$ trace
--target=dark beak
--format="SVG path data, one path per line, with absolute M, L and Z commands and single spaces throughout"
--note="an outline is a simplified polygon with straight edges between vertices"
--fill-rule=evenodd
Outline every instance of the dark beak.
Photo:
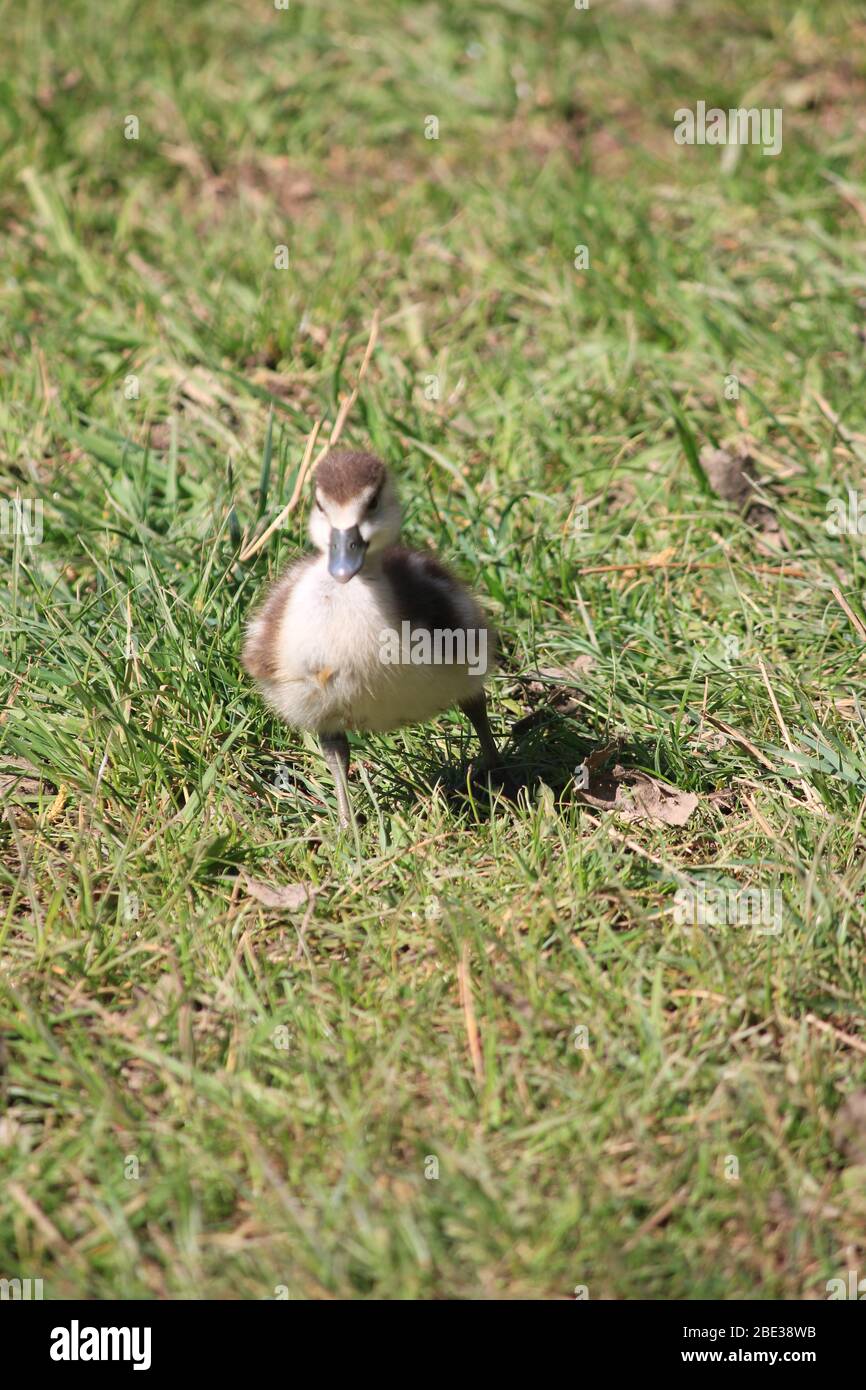
M 366 550 L 366 543 L 363 539 L 358 526 L 343 530 L 332 529 L 330 537 L 328 569 L 331 576 L 341 583 L 346 583 L 360 570 L 363 564 Z

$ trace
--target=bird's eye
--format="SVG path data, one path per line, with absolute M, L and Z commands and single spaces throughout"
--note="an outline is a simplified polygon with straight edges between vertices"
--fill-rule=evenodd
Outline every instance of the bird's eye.
M 322 513 L 324 509 L 317 495 L 314 500 L 316 508 Z
M 369 515 L 377 510 L 379 502 L 379 494 L 376 494 L 370 501 L 367 507 L 367 514 Z

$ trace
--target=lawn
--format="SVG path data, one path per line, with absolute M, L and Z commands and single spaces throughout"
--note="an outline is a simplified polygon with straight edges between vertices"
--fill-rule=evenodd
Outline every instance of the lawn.
M 866 1269 L 866 826 L 866 139 L 866 21 L 859 5 L 823 0 L 590 0 L 407 4 L 392 0 L 101 5 L 78 0 L 59 6 L 3 6 L 5 74 L 0 81 L 0 560 L 0 1277 L 43 1278 L 46 1298 L 827 1298 L 827 1280 Z M 243 624 L 269 581 L 304 543 L 309 491 L 255 555 L 239 558 L 289 501 L 312 428 L 326 440 L 345 405 L 341 442 L 378 451 L 399 476 L 409 541 L 432 546 L 481 593 L 504 639 L 490 717 L 518 788 L 510 797 L 471 776 L 474 745 L 462 716 L 352 743 L 359 839 L 338 832 L 334 791 L 316 745 L 271 718 L 238 663 Z M 783 110 L 783 149 L 677 144 L 674 112 L 698 105 Z M 33 508 L 30 538 L 16 522 L 15 498 Z

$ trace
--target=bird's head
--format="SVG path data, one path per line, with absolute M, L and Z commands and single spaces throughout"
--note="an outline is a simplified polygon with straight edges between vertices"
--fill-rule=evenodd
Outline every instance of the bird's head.
M 328 571 L 339 583 L 346 583 L 360 571 L 366 560 L 395 543 L 399 536 L 402 516 L 394 484 L 383 462 L 370 453 L 345 450 L 331 450 L 324 458 L 315 475 L 315 496 L 309 523 L 310 536 L 317 549 L 328 556 Z

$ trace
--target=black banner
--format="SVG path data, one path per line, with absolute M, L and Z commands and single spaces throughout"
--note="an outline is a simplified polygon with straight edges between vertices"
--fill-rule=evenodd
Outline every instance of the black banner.
M 388 1310 L 388 1333 L 398 1336 L 409 1333 L 423 1337 L 423 1373 L 428 1379 L 439 1347 L 443 1374 L 453 1374 L 454 1350 L 446 1336 L 449 1323 L 461 1338 L 460 1362 L 466 1361 L 466 1336 L 478 1337 L 480 1317 L 485 1339 L 476 1341 L 479 1361 L 487 1372 L 499 1362 L 522 1322 L 527 1333 L 541 1324 L 577 1340 L 570 1344 L 578 1367 L 584 1351 L 593 1366 L 600 1360 L 612 1371 L 652 1370 L 664 1373 L 677 1368 L 698 1373 L 709 1367 L 757 1367 L 771 1371 L 802 1366 L 823 1377 L 856 1361 L 862 1346 L 864 1323 L 859 1309 L 838 1306 L 840 1302 L 864 1301 L 857 1298 L 790 1303 L 760 1302 L 701 1303 L 595 1302 L 580 1299 L 542 1304 L 510 1303 L 506 1336 L 497 1333 L 498 1317 L 490 1301 L 472 1305 L 470 1325 L 466 1303 L 424 1308 L 401 1303 Z M 143 1377 L 175 1372 L 293 1374 L 293 1366 L 323 1352 L 330 1374 L 341 1363 L 332 1338 L 335 1326 L 367 1338 L 375 1308 L 368 1302 L 306 1304 L 302 1314 L 298 1304 L 181 1302 L 71 1303 L 9 1300 L 0 1303 L 0 1330 L 5 1348 L 15 1348 L 26 1367 L 62 1384 L 70 1378 L 92 1379 L 104 1371 Z M 374 1352 L 369 1373 L 380 1374 Z M 352 1343 L 353 1370 L 357 1365 L 358 1346 Z M 320 1332 L 329 1336 L 323 1344 L 315 1335 Z M 542 1343 L 534 1354 L 545 1355 Z

